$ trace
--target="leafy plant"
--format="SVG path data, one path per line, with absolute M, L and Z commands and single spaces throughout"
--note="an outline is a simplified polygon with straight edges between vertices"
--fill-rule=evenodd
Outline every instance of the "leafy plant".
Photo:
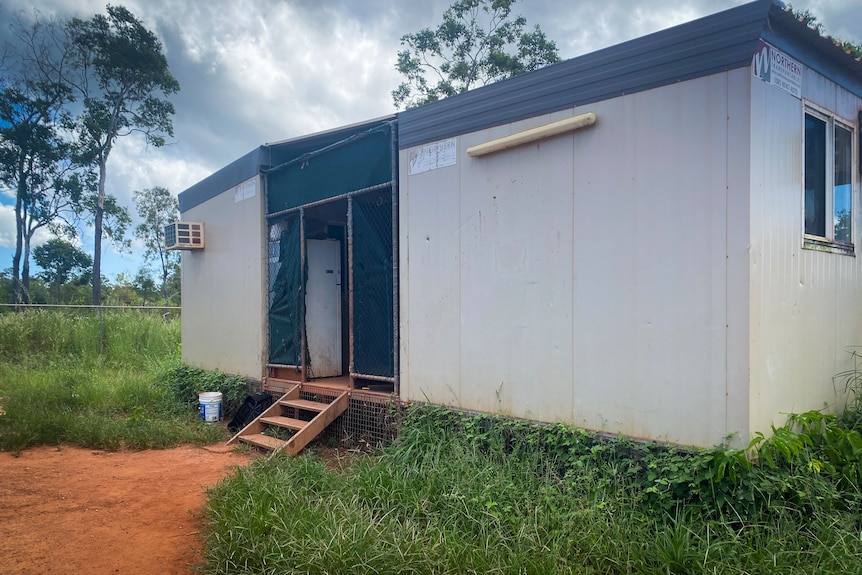
M 396 107 L 410 107 L 438 100 L 480 86 L 542 67 L 560 60 L 556 44 L 547 39 L 539 26 L 525 31 L 526 21 L 524 17 L 511 15 L 514 0 L 457 0 L 443 13 L 443 20 L 435 30 L 428 28 L 401 37 L 401 44 L 406 48 L 398 53 L 396 69 L 407 78 L 392 94 Z
M 207 371 L 200 368 L 183 365 L 178 365 L 164 375 L 164 382 L 172 397 L 180 403 L 192 408 L 198 404 L 200 393 L 209 392 L 222 392 L 222 411 L 227 415 L 233 414 L 241 405 L 247 395 L 248 385 L 245 379 L 239 376 L 227 375 L 219 371 Z

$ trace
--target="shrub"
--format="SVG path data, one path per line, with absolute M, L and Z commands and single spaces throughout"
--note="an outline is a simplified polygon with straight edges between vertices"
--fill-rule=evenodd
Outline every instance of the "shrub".
M 164 382 L 173 399 L 183 405 L 193 408 L 198 404 L 200 393 L 209 392 L 222 392 L 222 412 L 227 416 L 234 414 L 245 399 L 248 387 L 247 382 L 243 377 L 227 375 L 219 371 L 207 371 L 200 368 L 183 365 L 174 367 L 164 374 Z

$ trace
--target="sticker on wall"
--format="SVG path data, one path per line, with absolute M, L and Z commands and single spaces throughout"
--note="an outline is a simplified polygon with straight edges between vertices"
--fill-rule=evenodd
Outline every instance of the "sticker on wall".
M 802 65 L 791 57 L 760 39 L 752 61 L 752 71 L 754 76 L 789 93 L 797 98 L 801 98 L 802 80 Z
M 455 137 L 451 139 L 440 141 L 410 150 L 408 160 L 408 174 L 412 175 L 444 167 L 455 165 L 457 157 L 457 146 Z
M 255 196 L 257 191 L 257 178 L 254 178 L 243 183 L 238 186 L 235 192 L 235 204 Z

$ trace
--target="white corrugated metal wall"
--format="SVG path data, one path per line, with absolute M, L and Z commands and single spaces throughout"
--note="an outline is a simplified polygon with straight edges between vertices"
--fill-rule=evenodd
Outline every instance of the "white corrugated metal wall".
M 841 403 L 842 397 L 835 394 L 832 376 L 852 367 L 850 349 L 862 344 L 862 270 L 858 256 L 803 249 L 803 134 L 804 108 L 807 102 L 857 128 L 856 118 L 862 101 L 809 68 L 804 68 L 802 87 L 804 101 L 764 82 L 754 81 L 752 88 L 751 255 L 751 384 L 750 393 L 752 430 L 768 431 L 771 424 L 783 425 L 787 413 L 817 409 Z M 856 186 L 853 191 L 854 240 L 858 246 L 861 240 L 858 166 L 854 165 Z M 857 148 L 853 160 L 859 162 Z

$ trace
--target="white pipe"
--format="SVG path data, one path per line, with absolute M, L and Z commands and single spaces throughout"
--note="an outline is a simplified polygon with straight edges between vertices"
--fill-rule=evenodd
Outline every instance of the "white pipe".
M 476 145 L 467 149 L 467 154 L 472 157 L 478 157 L 550 137 L 593 125 L 596 121 L 596 113 L 591 112 L 550 123 Z

